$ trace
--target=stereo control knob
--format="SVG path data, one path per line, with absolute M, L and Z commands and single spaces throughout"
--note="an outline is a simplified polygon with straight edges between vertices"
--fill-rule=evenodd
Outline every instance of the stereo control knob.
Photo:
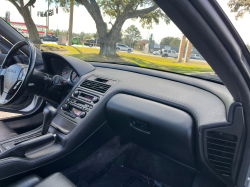
M 72 94 L 76 97 L 79 95 L 79 91 L 76 91 Z
M 96 103 L 100 100 L 99 99 L 98 97 L 94 97 L 92 101 L 94 102 L 92 103 Z
M 69 105 L 67 104 L 65 104 L 62 106 L 63 110 L 68 110 L 69 109 Z
M 86 116 L 86 112 L 81 112 L 79 117 L 82 118 L 84 118 Z

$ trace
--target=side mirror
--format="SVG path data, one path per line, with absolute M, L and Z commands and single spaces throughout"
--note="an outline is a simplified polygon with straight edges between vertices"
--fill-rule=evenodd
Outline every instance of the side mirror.
M 23 0 L 24 6 L 25 7 L 31 6 L 37 1 L 35 0 Z

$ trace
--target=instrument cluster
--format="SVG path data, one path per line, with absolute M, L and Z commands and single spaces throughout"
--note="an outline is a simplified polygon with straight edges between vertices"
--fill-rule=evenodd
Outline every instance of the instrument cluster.
M 54 59 L 56 60 L 52 60 L 52 65 L 54 72 L 55 75 L 58 75 L 64 78 L 65 79 L 66 79 L 70 82 L 75 83 L 79 81 L 79 77 L 75 70 L 67 63 L 65 61 L 58 59 Z

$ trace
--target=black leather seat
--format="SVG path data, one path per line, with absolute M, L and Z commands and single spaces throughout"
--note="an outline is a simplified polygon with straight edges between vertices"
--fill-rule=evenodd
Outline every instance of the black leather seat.
M 62 173 L 58 172 L 42 180 L 41 178 L 36 175 L 31 175 L 24 178 L 8 186 L 9 187 L 76 187 L 69 179 L 65 177 Z
M 14 136 L 18 135 L 15 131 L 5 124 L 4 122 L 0 121 L 0 141 L 5 140 Z

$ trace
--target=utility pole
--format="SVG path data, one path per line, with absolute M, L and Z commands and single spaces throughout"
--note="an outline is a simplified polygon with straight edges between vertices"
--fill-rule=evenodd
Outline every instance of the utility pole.
M 69 26 L 69 31 L 68 42 L 68 46 L 71 46 L 72 44 L 72 37 L 73 23 L 73 14 L 74 4 L 72 0 L 70 3 L 70 11 Z

